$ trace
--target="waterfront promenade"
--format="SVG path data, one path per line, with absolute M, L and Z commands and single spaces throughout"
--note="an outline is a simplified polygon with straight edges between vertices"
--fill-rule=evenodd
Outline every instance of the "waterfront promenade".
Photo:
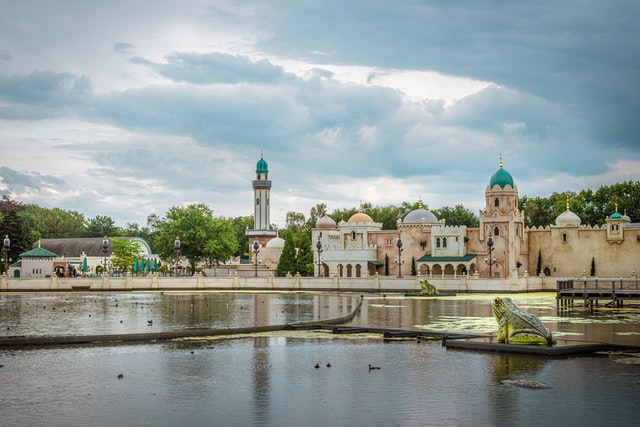
M 215 277 L 200 275 L 175 277 L 163 276 L 152 273 L 141 277 L 127 276 L 123 277 L 61 278 L 57 277 L 21 279 L 4 276 L 0 277 L 0 292 L 41 291 L 53 292 L 58 291 L 102 291 L 107 292 L 181 290 L 189 291 L 212 290 L 235 291 L 322 291 L 345 292 L 390 292 L 419 293 L 421 289 L 420 280 L 425 279 L 440 292 L 525 292 L 556 291 L 556 277 L 534 276 L 500 278 L 481 278 L 470 276 L 456 276 L 433 277 L 407 276 L 402 278 L 386 276 L 372 276 L 359 278 L 331 277 L 302 277 L 298 276 L 280 277 L 269 276 L 246 277 L 235 274 Z

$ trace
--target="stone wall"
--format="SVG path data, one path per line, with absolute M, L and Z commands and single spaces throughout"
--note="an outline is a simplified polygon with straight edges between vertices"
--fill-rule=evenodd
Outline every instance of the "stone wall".
M 303 277 L 298 276 L 288 277 L 244 277 L 236 275 L 217 277 L 207 277 L 200 275 L 185 277 L 162 277 L 155 274 L 151 274 L 145 277 L 51 278 L 17 279 L 3 275 L 0 279 L 0 291 L 96 291 L 111 292 L 134 291 L 187 290 L 239 290 L 312 291 L 375 292 L 417 292 L 421 290 L 420 282 L 421 276 L 400 278 L 380 276 L 374 276 L 362 278 L 341 278 L 336 276 L 327 278 Z M 442 292 L 522 292 L 555 291 L 557 277 L 518 277 L 514 275 L 509 278 L 479 278 L 471 276 L 428 278 L 429 283 Z

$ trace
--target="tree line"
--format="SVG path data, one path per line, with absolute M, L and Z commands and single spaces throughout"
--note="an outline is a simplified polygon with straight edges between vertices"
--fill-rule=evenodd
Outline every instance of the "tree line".
M 519 199 L 519 208 L 525 210 L 525 226 L 532 227 L 546 226 L 555 224 L 555 219 L 562 213 L 566 211 L 567 201 L 571 211 L 580 217 L 583 225 L 600 226 L 604 224 L 607 217 L 616 212 L 630 217 L 633 222 L 640 222 L 640 182 L 629 181 L 606 186 L 602 186 L 594 191 L 589 189 L 576 192 L 568 191 L 560 193 L 555 192 L 549 197 L 530 197 L 524 196 Z
M 143 227 L 134 222 L 120 228 L 109 216 L 85 217 L 82 213 L 56 208 L 46 208 L 13 200 L 4 195 L 0 201 L 0 233 L 11 237 L 11 255 L 15 261 L 18 254 L 30 250 L 39 238 L 114 237 L 141 237 L 149 243 L 153 251 L 163 259 L 168 260 L 175 256 L 174 242 L 177 236 L 181 241 L 180 254 L 187 258 L 192 266 L 204 264 L 211 266 L 223 263 L 232 257 L 249 258 L 249 241 L 244 231 L 253 227 L 253 216 L 241 216 L 232 218 L 216 217 L 212 208 L 201 202 L 184 207 L 172 206 L 163 217 L 151 213 Z M 571 210 L 581 217 L 583 224 L 600 225 L 614 212 L 626 214 L 636 221 L 640 220 L 640 182 L 629 181 L 601 187 L 597 190 L 583 190 L 579 192 L 554 193 L 548 197 L 520 197 L 519 208 L 526 211 L 525 225 L 529 227 L 553 225 L 556 217 L 566 210 L 567 200 Z M 322 203 L 312 206 L 307 217 L 301 212 L 289 211 L 286 215 L 286 227 L 278 233 L 285 238 L 285 245 L 278 270 L 279 274 L 296 273 L 303 275 L 313 274 L 313 244 L 310 240 L 311 230 L 319 219 L 326 213 L 337 223 L 345 221 L 361 210 L 387 230 L 396 229 L 398 221 L 420 206 L 420 202 L 404 202 L 399 205 L 378 206 L 367 203 L 348 209 L 336 209 L 329 213 L 326 204 Z M 446 206 L 432 211 L 438 219 L 445 220 L 447 225 L 464 225 L 472 229 L 479 226 L 478 216 L 459 203 L 453 207 Z

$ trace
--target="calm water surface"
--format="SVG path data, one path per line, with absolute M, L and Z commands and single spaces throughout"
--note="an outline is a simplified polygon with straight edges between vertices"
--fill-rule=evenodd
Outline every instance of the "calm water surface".
M 553 358 L 448 350 L 438 342 L 397 341 L 384 343 L 378 335 L 334 335 L 327 331 L 291 331 L 230 338 L 183 340 L 160 344 L 0 350 L 0 425 L 214 425 L 219 426 L 272 425 L 349 426 L 358 425 L 583 425 L 637 425 L 640 390 L 640 365 L 620 363 L 637 359 L 628 355 L 613 354 L 584 357 Z M 209 293 L 91 294 L 0 294 L 1 335 L 50 335 L 138 332 L 207 327 L 219 328 L 315 320 L 341 316 L 351 311 L 358 296 L 305 293 Z M 430 300 L 365 294 L 363 309 L 352 324 L 394 327 L 422 327 L 426 329 L 493 333 L 497 330 L 488 305 L 494 295 L 464 295 Z M 584 339 L 640 345 L 639 310 L 557 313 L 553 294 L 512 295 L 515 303 L 542 318 L 558 337 Z M 552 388 L 541 390 L 516 387 L 502 381 L 523 378 L 546 383 Z M 369 371 L 368 363 L 382 369 Z

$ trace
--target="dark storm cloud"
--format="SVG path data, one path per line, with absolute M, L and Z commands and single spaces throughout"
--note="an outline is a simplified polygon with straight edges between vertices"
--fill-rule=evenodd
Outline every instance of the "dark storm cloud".
M 64 181 L 54 176 L 41 174 L 37 172 L 20 172 L 5 166 L 0 166 L 0 179 L 3 185 L 7 189 L 2 193 L 17 194 L 22 194 L 36 192 L 46 194 L 46 189 L 55 188 L 61 190 L 68 187 Z
M 0 115 L 11 117 L 18 117 L 23 114 L 27 117 L 55 116 L 64 113 L 55 109 L 65 105 L 82 103 L 85 96 L 91 93 L 91 81 L 86 75 L 76 76 L 70 73 L 59 73 L 51 71 L 36 71 L 26 75 L 12 75 L 0 74 L 0 101 L 15 103 L 19 108 L 0 110 Z M 42 111 L 43 107 L 50 110 Z
M 322 61 L 328 60 L 346 64 L 368 64 L 374 66 L 430 70 L 492 82 L 543 98 L 568 108 L 602 144 L 614 143 L 636 148 L 640 137 L 640 84 L 640 26 L 636 25 L 640 12 L 640 3 L 632 0 L 612 3 L 583 0 L 568 1 L 516 2 L 511 1 L 491 2 L 469 1 L 442 2 L 406 1 L 397 3 L 358 1 L 341 3 L 341 13 L 336 15 L 333 2 L 307 2 L 282 9 L 272 3 L 264 11 L 262 24 L 274 30 L 262 42 L 262 48 L 275 53 L 312 57 Z M 303 14 L 314 16 L 315 20 L 301 21 L 295 18 Z

